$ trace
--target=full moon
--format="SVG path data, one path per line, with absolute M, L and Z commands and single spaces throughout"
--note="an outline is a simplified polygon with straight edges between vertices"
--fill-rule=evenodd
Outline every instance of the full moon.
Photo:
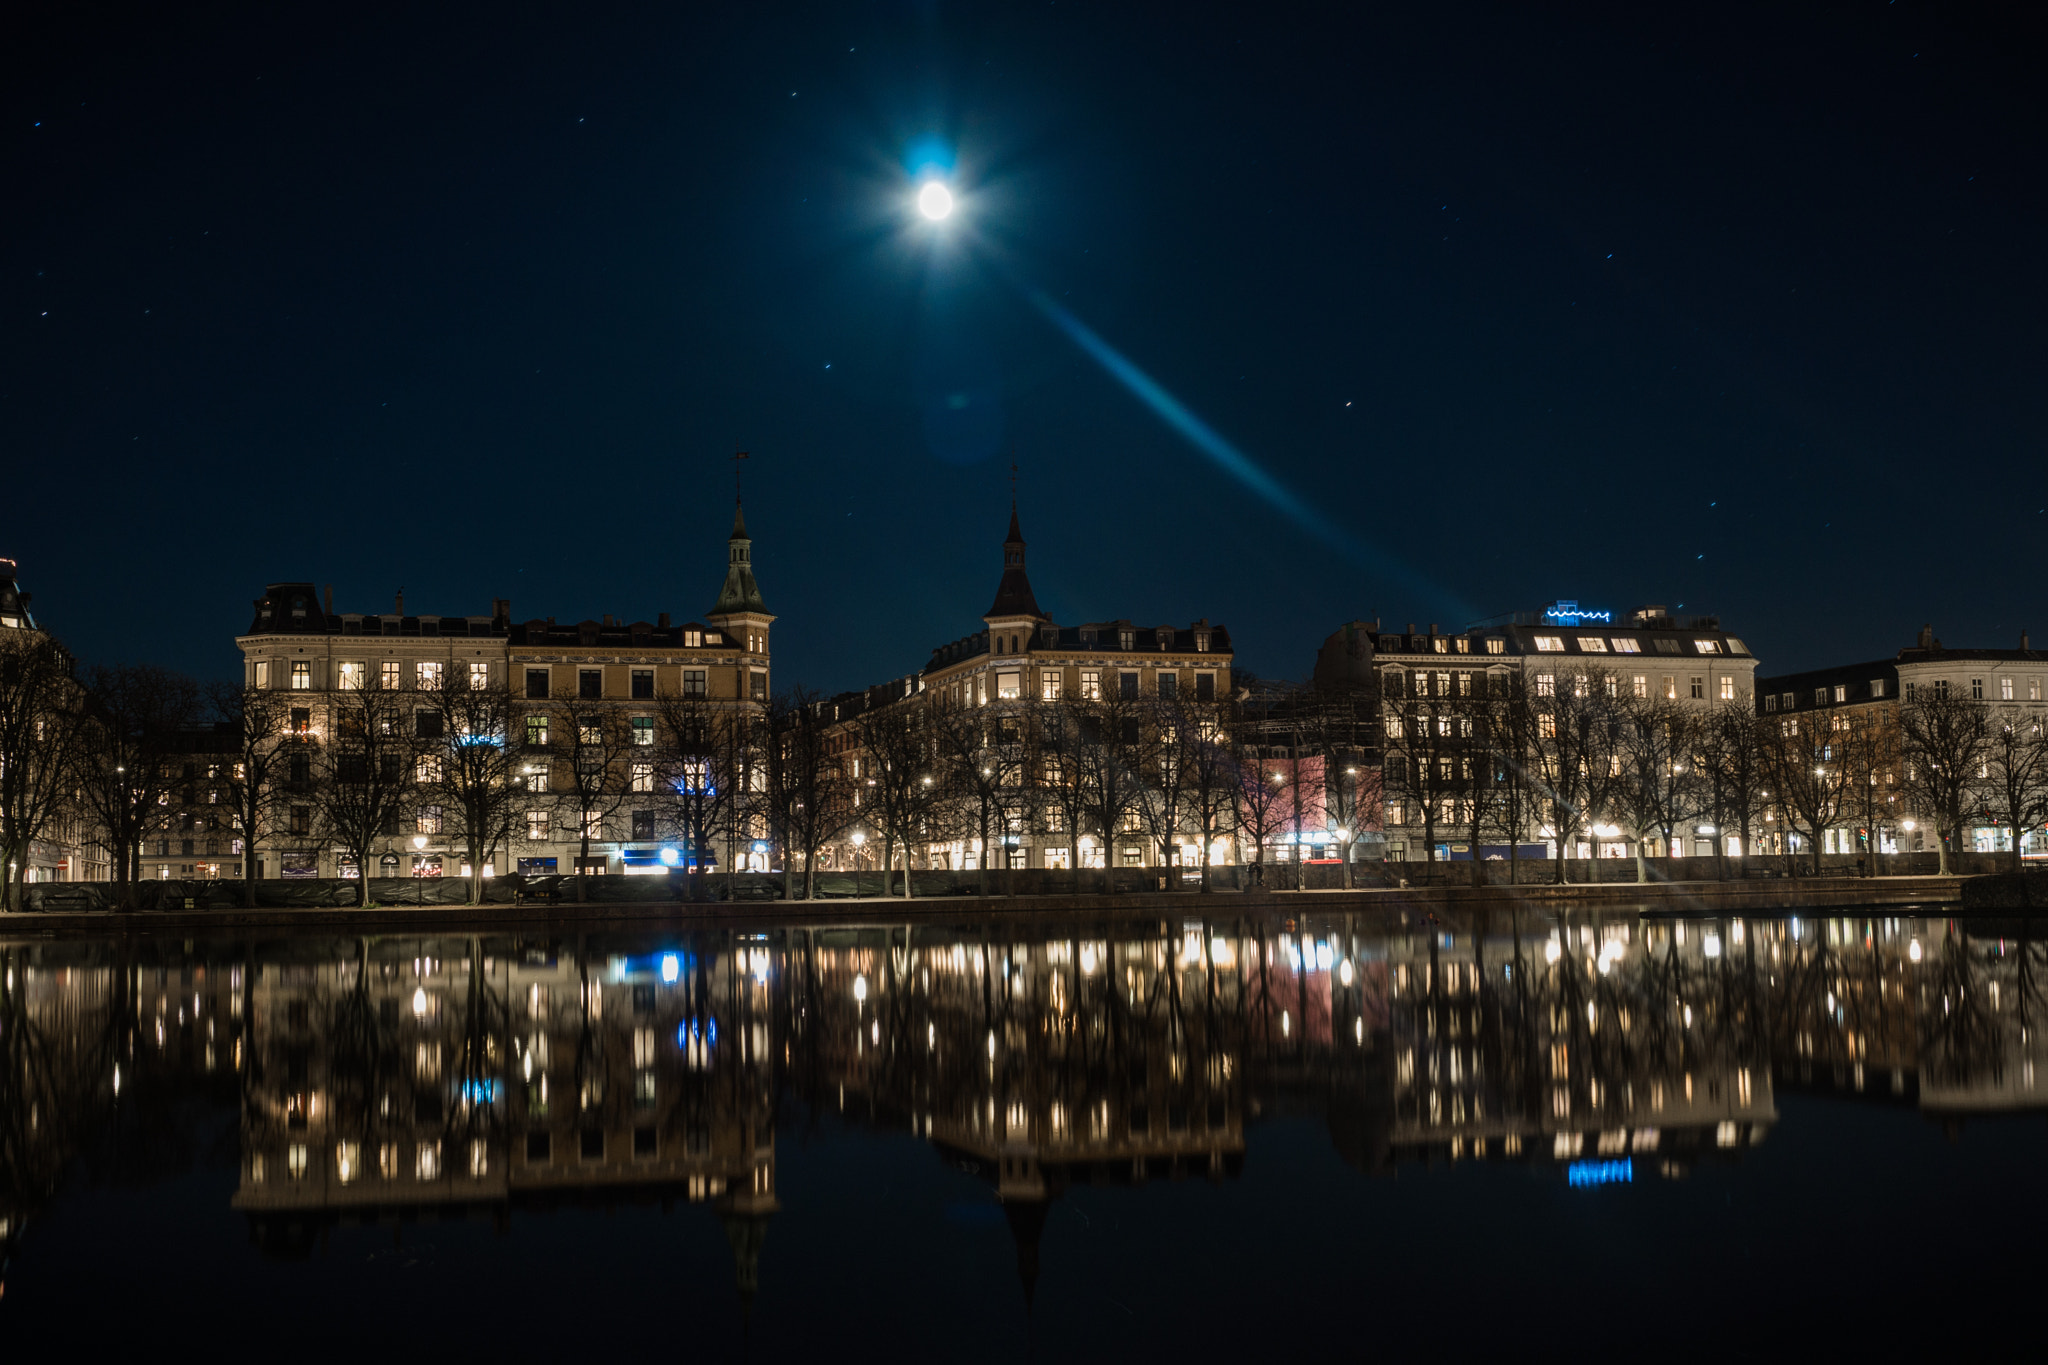
M 954 206 L 953 196 L 943 183 L 933 181 L 926 184 L 918 194 L 917 202 L 920 212 L 929 219 L 936 221 L 946 218 L 952 211 Z

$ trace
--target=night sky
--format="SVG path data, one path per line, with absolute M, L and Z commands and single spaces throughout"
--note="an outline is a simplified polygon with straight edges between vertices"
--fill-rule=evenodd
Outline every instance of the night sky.
M 721 582 L 735 451 L 743 448 L 757 570 L 777 625 L 777 686 L 852 687 L 916 670 L 933 645 L 974 631 L 996 584 L 1014 459 L 1035 589 L 1055 619 L 1229 624 L 1246 668 L 1300 677 L 1326 633 L 1353 617 L 1453 626 L 1569 596 L 1590 607 L 1717 612 L 1777 672 L 1890 654 L 1929 619 L 1949 645 L 2048 641 L 2043 596 L 2044 48 L 2034 6 L 1863 1 L 1833 5 L 969 5 L 185 6 L 175 15 L 61 3 L 14 8 L 1 33 L 0 554 L 18 558 L 38 614 L 87 661 L 152 660 L 222 676 L 266 581 L 333 582 L 337 610 L 481 613 L 506 595 L 517 617 L 700 617 Z M 915 215 L 917 175 L 948 164 L 960 209 L 938 226 Z

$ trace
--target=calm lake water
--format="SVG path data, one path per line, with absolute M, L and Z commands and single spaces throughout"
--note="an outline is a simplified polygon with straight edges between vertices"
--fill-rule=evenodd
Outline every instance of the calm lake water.
M 1688 920 L 1521 912 L 1474 920 L 1354 916 L 737 929 L 527 936 L 0 942 L 0 1351 L 43 1349 L 397 1360 L 431 1350 L 733 1359 L 1045 1360 L 1254 1359 L 1307 1352 L 1544 1356 L 1601 1349 L 1688 1356 L 1921 1345 L 1977 1354 L 2037 1292 L 2048 1161 L 2039 1021 L 2044 950 L 2016 925 L 1891 916 Z

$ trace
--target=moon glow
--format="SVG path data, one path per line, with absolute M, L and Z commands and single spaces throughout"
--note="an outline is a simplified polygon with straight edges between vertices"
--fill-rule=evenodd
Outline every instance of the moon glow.
M 944 184 L 938 181 L 931 181 L 920 190 L 917 199 L 918 210 L 928 219 L 936 221 L 946 218 L 953 211 L 954 203 L 953 196 Z

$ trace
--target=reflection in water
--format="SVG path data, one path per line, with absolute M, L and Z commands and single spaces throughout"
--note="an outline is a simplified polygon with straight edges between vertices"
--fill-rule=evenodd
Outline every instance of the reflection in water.
M 1007 1217 L 1028 1296 L 1047 1208 L 1070 1185 L 1236 1176 L 1248 1126 L 1275 1112 L 1316 1116 L 1345 1160 L 1368 1173 L 1406 1162 L 1521 1162 L 1575 1185 L 1676 1176 L 1700 1159 L 1737 1156 L 1777 1122 L 1776 1090 L 1822 1090 L 1919 1107 L 1946 1120 L 2041 1105 L 2035 1067 L 2042 945 L 1958 922 L 1893 918 L 1677 920 L 1521 911 L 1401 925 L 1367 917 L 728 929 L 657 935 L 0 945 L 0 1239 L 9 1255 L 73 1158 L 96 1149 L 129 1179 L 190 1164 L 175 1111 L 206 1094 L 239 1107 L 240 1179 L 232 1201 L 268 1254 L 306 1256 L 326 1226 L 462 1212 L 508 1220 L 517 1209 L 566 1203 L 704 1203 L 724 1223 L 743 1300 L 751 1297 L 777 1197 L 775 1120 L 807 1112 L 915 1135 L 988 1183 Z

